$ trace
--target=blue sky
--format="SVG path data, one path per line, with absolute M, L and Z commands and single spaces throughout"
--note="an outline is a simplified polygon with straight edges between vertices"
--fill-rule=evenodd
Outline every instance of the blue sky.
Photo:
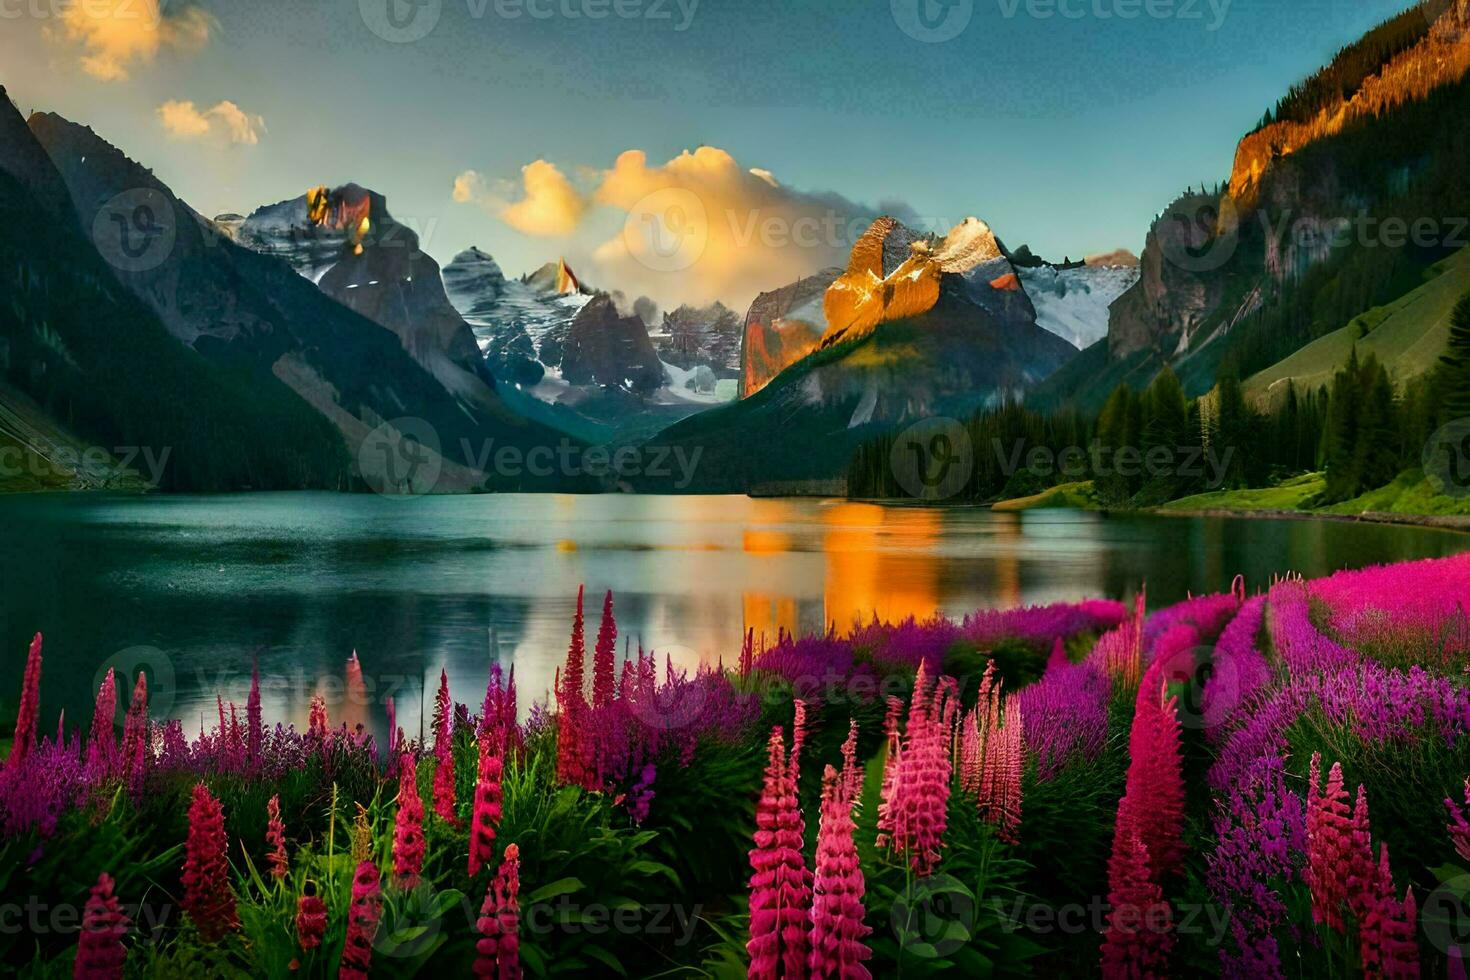
M 451 199 L 455 176 L 472 169 L 489 185 L 518 180 L 521 166 L 544 158 L 575 182 L 589 182 L 627 149 L 644 150 L 652 166 L 704 144 L 722 148 L 744 168 L 762 168 L 788 188 L 837 194 L 866 206 L 897 200 L 935 221 L 978 214 L 1005 240 L 1056 258 L 1124 247 L 1139 251 L 1152 216 L 1185 186 L 1227 176 L 1236 140 L 1287 87 L 1404 3 L 1387 0 L 1150 0 L 1063 0 L 1068 17 L 1049 0 L 948 0 L 961 6 L 927 8 L 936 20 L 969 12 L 964 29 L 947 41 L 922 42 L 900 28 L 918 0 L 698 0 L 615 0 L 530 0 L 412 0 L 429 8 L 398 7 L 401 23 L 436 12 L 433 30 L 419 40 L 395 44 L 372 32 L 388 0 L 203 0 L 193 13 L 173 3 L 163 23 L 184 25 L 158 41 L 111 41 L 107 24 L 89 32 L 51 14 L 53 0 L 0 0 L 0 79 L 23 110 L 50 109 L 87 124 L 143 162 L 204 214 L 244 210 L 300 194 L 307 186 L 357 181 L 385 193 L 394 214 L 420 230 L 429 251 L 443 261 L 473 243 L 495 254 L 510 272 L 524 271 L 559 253 L 589 263 L 593 244 L 585 235 L 531 236 L 510 227 L 489 207 Z M 202 113 L 226 100 L 239 107 L 256 142 L 233 140 L 223 124 L 180 138 L 165 131 L 158 110 L 165 102 L 188 100 Z M 81 61 L 103 47 L 127 77 L 99 78 L 114 71 Z M 102 0 L 145 7 L 157 0 Z

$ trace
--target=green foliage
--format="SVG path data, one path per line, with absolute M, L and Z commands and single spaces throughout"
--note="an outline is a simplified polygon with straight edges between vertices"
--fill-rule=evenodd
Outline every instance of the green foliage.
M 1447 420 L 1470 418 L 1470 291 L 1459 300 L 1452 313 L 1449 343 L 1449 348 L 1443 358 L 1442 372 L 1444 415 Z

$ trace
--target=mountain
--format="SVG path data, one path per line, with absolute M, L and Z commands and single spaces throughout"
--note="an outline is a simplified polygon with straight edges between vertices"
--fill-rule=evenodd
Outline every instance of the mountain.
M 584 293 L 568 269 L 563 277 L 556 268 L 566 270 L 565 263 L 552 264 L 521 280 L 507 279 L 493 257 L 474 247 L 458 254 L 444 269 L 444 280 L 449 299 L 472 328 L 479 347 L 495 375 L 528 388 L 539 384 L 549 369 L 559 369 L 563 342 L 577 313 L 591 300 L 590 294 Z M 563 292 L 557 288 L 559 278 L 566 286 L 577 285 Z
M 652 334 L 660 358 L 666 363 L 687 371 L 705 367 L 717 378 L 734 379 L 740 375 L 742 330 L 741 317 L 722 303 L 717 301 L 705 307 L 682 305 L 672 312 L 665 312 L 658 330 Z
M 1121 250 L 1089 261 L 1079 266 L 1059 266 L 1044 262 L 1031 266 L 1016 266 L 1023 288 L 1035 306 L 1037 324 L 1082 349 L 1107 336 L 1110 306 L 1139 280 L 1138 259 Z
M 6 383 L 3 401 L 9 436 L 31 458 L 51 459 L 47 472 L 56 472 L 54 447 L 84 445 L 144 472 L 144 458 L 156 464 L 157 484 L 164 489 L 206 491 L 240 488 L 337 488 L 349 485 L 348 457 L 334 428 L 269 371 L 269 364 L 250 358 L 209 358 L 178 341 L 153 308 L 127 290 L 98 247 L 122 265 L 149 259 L 158 243 L 174 232 L 171 215 L 152 207 L 161 203 L 145 194 L 121 201 L 112 209 L 79 221 L 67 183 L 22 117 L 0 87 L 0 274 L 5 300 L 0 306 L 0 370 Z M 113 482 L 78 471 L 76 475 L 86 486 Z
M 178 199 L 160 180 L 88 129 L 51 114 L 35 114 L 28 126 L 63 179 L 80 226 L 150 232 L 135 260 L 125 236 L 110 256 L 116 281 L 151 312 L 181 346 L 209 361 L 285 387 L 336 429 L 338 448 L 354 464 L 353 475 L 379 486 L 396 464 L 385 456 L 384 443 L 401 448 L 405 432 L 391 421 L 401 418 L 434 459 L 438 490 L 520 487 L 534 482 L 524 475 L 486 472 L 484 445 L 557 446 L 563 433 L 518 416 L 503 403 L 471 350 L 467 361 L 453 322 L 433 316 L 434 284 L 409 284 L 423 269 L 415 238 L 405 237 L 398 257 L 384 239 L 364 236 L 363 219 L 375 212 L 387 229 L 394 226 L 380 200 L 367 193 L 307 201 L 339 210 L 324 222 L 348 237 L 343 243 L 305 233 L 303 249 L 349 251 L 321 271 L 322 289 L 295 271 L 280 253 L 258 252 L 237 243 Z M 387 321 L 380 324 L 333 297 L 327 288 L 350 294 L 360 277 L 381 274 L 391 302 L 364 301 L 357 304 Z M 117 214 L 118 202 L 129 204 L 130 213 Z M 418 324 L 416 312 L 428 309 L 424 324 Z
M 1368 310 L 1343 327 L 1304 346 L 1281 361 L 1245 380 L 1245 396 L 1266 406 L 1283 397 L 1289 382 L 1300 392 L 1310 391 L 1331 383 L 1333 375 L 1347 364 L 1355 347 L 1360 358 L 1376 357 L 1400 386 L 1434 368 L 1448 347 L 1451 314 L 1458 301 L 1470 291 L 1470 245 L 1430 269 L 1426 283 L 1387 305 Z
M 691 417 L 660 434 L 653 443 L 703 451 L 692 489 L 708 491 L 759 490 L 768 483 L 829 482 L 844 473 L 854 449 L 866 439 L 935 416 L 965 417 L 981 405 L 992 404 L 1055 371 L 1077 352 L 1070 344 L 1040 327 L 1015 271 L 982 221 L 967 219 L 943 237 L 916 234 L 889 216 L 876 220 L 854 245 L 848 268 L 830 282 L 820 301 L 825 328 L 815 350 L 781 369 L 768 382 L 737 403 Z M 757 323 L 780 303 L 768 294 L 755 302 L 765 309 L 746 318 Z M 811 309 L 813 283 L 785 294 Z M 770 328 L 747 329 L 747 365 L 751 354 L 750 337 L 766 338 Z
M 1163 209 L 1149 232 L 1137 283 L 1111 305 L 1107 338 L 1028 395 L 1040 408 L 1069 403 L 1096 411 L 1118 383 L 1144 388 L 1165 363 L 1172 365 L 1190 396 L 1208 392 L 1222 371 L 1248 378 L 1369 311 L 1420 287 L 1428 269 L 1464 246 L 1464 227 L 1454 216 L 1470 214 L 1470 79 L 1470 0 L 1427 0 L 1372 30 L 1286 95 L 1238 145 L 1228 179 L 1217 189 L 1188 190 Z
M 656 317 L 652 302 L 642 297 L 629 304 L 623 293 L 598 291 L 580 280 L 564 260 L 550 262 L 520 279 L 506 277 L 493 256 L 473 247 L 460 253 L 443 269 L 447 296 L 470 325 L 492 373 L 508 382 L 501 394 L 522 414 L 552 424 L 593 442 L 618 443 L 641 439 L 690 414 L 727 400 L 711 372 L 700 373 L 696 358 L 688 368 L 661 360 L 647 323 Z
M 411 355 L 452 390 L 473 393 L 476 381 L 493 388 L 494 383 L 470 328 L 447 297 L 438 264 L 422 250 L 416 232 L 394 220 L 382 195 L 354 183 L 337 188 L 315 187 L 299 197 L 257 209 L 233 232 L 236 241 L 257 251 L 282 258 L 334 300 L 394 332 Z
M 785 287 L 759 294 L 752 303 L 743 325 L 740 364 L 740 397 L 745 398 L 756 393 L 788 366 L 792 365 L 817 349 L 826 330 L 823 300 L 827 290 L 844 271 L 839 268 L 831 268 L 797 281 Z
M 666 378 L 663 366 L 649 337 L 645 323 L 636 315 L 621 315 L 610 295 L 603 294 L 594 298 L 577 313 L 567 334 L 560 365 L 563 378 L 570 384 L 621 387 L 635 393 L 648 394 L 663 386 Z

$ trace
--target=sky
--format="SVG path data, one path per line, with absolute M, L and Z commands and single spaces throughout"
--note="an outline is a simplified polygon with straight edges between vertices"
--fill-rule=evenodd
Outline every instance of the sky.
M 1056 260 L 1122 248 L 1140 252 L 1152 218 L 1184 188 L 1227 178 L 1236 142 L 1288 87 L 1405 3 L 1401 0 L 196 0 L 0 0 L 0 81 L 23 111 L 50 110 L 85 124 L 147 166 L 202 215 L 239 212 L 351 180 L 375 189 L 441 263 L 474 244 L 516 275 L 563 254 L 585 281 L 674 301 L 735 301 L 843 259 L 854 228 L 887 211 L 936 231 L 976 214 L 1006 242 Z M 691 200 L 707 223 L 694 255 L 666 253 L 634 231 L 649 207 L 671 224 Z

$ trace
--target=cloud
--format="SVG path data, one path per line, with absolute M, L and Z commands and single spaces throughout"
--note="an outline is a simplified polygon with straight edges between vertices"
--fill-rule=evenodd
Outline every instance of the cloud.
M 192 101 L 170 99 L 157 109 L 160 123 L 172 138 L 180 140 L 201 139 L 212 135 L 234 144 L 257 145 L 260 136 L 266 129 L 263 117 L 245 112 L 233 102 L 226 100 L 201 113 Z
M 523 234 L 541 237 L 560 237 L 572 234 L 580 224 L 589 204 L 587 197 L 553 164 L 544 160 L 536 160 L 522 168 L 520 182 L 501 181 L 491 188 L 475 170 L 467 170 L 456 177 L 452 192 L 453 200 L 462 203 L 475 203 Z
M 213 19 L 196 5 L 184 6 L 173 12 L 164 12 L 158 0 L 87 0 L 64 5 L 61 21 L 63 39 L 81 46 L 80 66 L 87 74 L 104 81 L 125 80 L 134 64 L 150 64 L 163 49 L 196 50 L 207 44 L 214 25 Z
M 918 222 L 911 208 L 893 201 L 872 209 L 834 193 L 812 193 L 786 187 L 768 170 L 742 167 L 727 150 L 705 145 L 657 165 L 641 150 L 626 150 L 607 171 L 590 171 L 583 184 L 592 188 L 584 195 L 553 165 L 541 159 L 522 169 L 522 198 L 512 204 L 486 208 L 516 229 L 532 234 L 553 234 L 571 237 L 564 253 L 590 261 L 596 268 L 585 276 L 592 284 L 633 295 L 646 294 L 668 309 L 685 302 L 704 304 L 717 299 L 741 309 L 760 291 L 774 289 L 830 266 L 845 266 L 853 242 L 879 213 L 890 213 L 911 224 Z M 491 199 L 479 174 L 467 170 L 455 183 L 456 201 Z

